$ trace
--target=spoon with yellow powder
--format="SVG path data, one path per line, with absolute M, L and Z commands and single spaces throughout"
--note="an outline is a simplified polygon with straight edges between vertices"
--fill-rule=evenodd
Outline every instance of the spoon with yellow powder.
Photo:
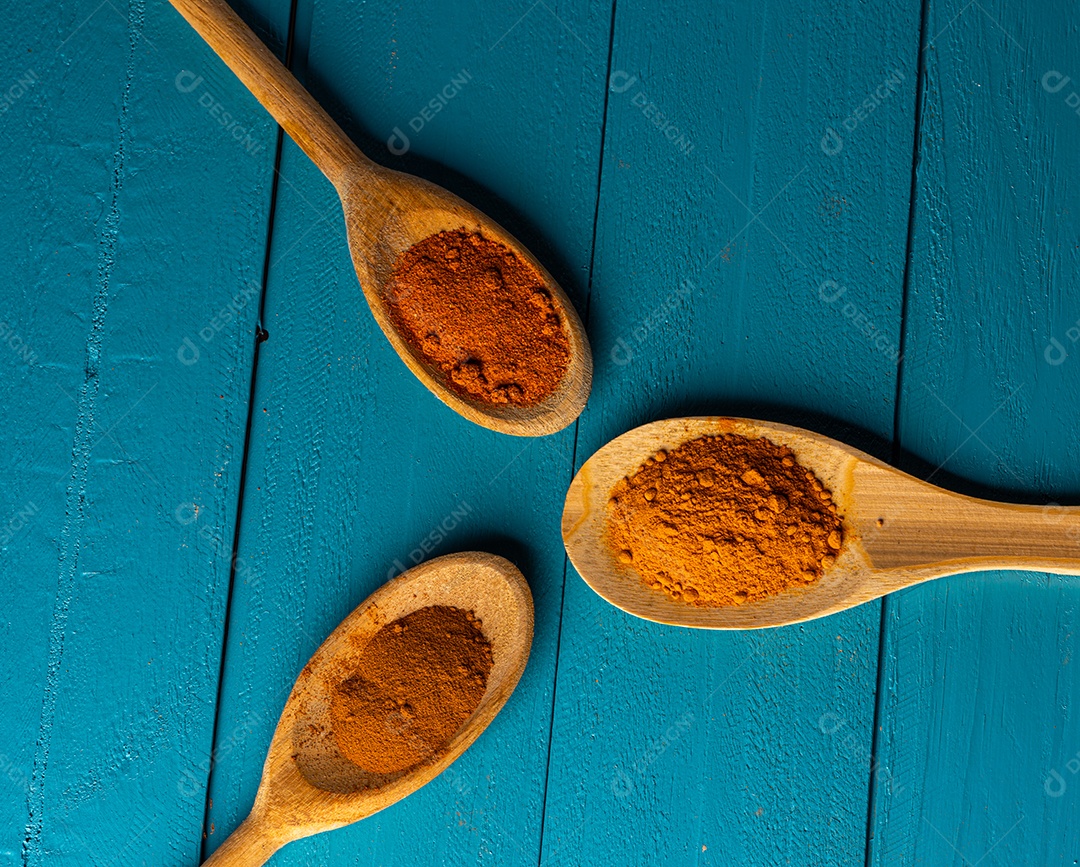
M 525 436 L 546 435 L 565 428 L 580 414 L 591 388 L 592 357 L 584 329 L 572 303 L 554 279 L 521 243 L 487 216 L 449 192 L 427 181 L 376 165 L 364 154 L 223 0 L 169 0 L 334 185 L 342 201 L 351 255 L 365 297 L 384 335 L 417 378 L 442 401 L 470 421 L 503 433 Z
M 1080 508 L 1016 505 L 966 497 L 921 481 L 841 442 L 798 428 L 754 420 L 716 417 L 671 419 L 644 425 L 610 441 L 585 462 L 568 489 L 561 528 L 569 557 L 585 581 L 603 598 L 631 614 L 658 622 L 699 628 L 751 629 L 795 623 L 835 613 L 923 581 L 964 572 L 995 570 L 1030 570 L 1080 576 Z
M 520 572 L 506 560 L 482 552 L 447 555 L 415 567 L 381 587 L 347 617 L 322 644 L 299 675 L 275 729 L 252 812 L 205 863 L 214 867 L 258 867 L 285 843 L 363 819 L 409 795 L 441 773 L 471 745 L 505 704 L 524 670 L 532 640 L 533 609 L 530 591 Z

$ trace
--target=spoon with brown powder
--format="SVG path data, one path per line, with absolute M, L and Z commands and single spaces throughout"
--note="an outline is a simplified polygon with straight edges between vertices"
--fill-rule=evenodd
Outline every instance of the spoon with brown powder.
M 258 867 L 285 843 L 363 819 L 407 796 L 442 772 L 472 744 L 504 705 L 524 670 L 533 637 L 532 596 L 520 572 L 510 562 L 486 553 L 466 553 L 440 557 L 416 567 L 385 584 L 352 612 L 319 647 L 298 677 L 275 730 L 251 814 L 205 863 L 214 867 Z
M 424 180 L 378 166 L 360 152 L 352 141 L 223 0 L 169 0 L 335 186 L 342 202 L 351 254 L 361 287 L 377 323 L 408 367 L 429 390 L 465 418 L 496 431 L 525 436 L 550 434 L 567 426 L 580 414 L 591 388 L 592 356 L 581 321 L 564 291 L 527 249 L 494 221 L 449 192 Z
M 921 582 L 958 573 L 989 570 L 1031 570 L 1080 576 L 1080 507 L 1015 505 L 966 497 L 917 479 L 841 442 L 796 427 L 736 418 L 679 418 L 643 425 L 607 443 L 584 464 L 568 490 L 562 520 L 563 539 L 571 561 L 588 584 L 607 601 L 636 616 L 663 623 L 702 628 L 751 629 L 796 623 L 837 612 Z

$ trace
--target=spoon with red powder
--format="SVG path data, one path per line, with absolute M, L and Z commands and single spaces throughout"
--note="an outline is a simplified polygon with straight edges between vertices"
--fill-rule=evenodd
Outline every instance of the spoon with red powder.
M 435 558 L 386 583 L 348 616 L 323 643 L 298 676 L 275 730 L 251 813 L 205 863 L 214 867 L 258 867 L 285 843 L 363 819 L 409 795 L 441 773 L 475 741 L 507 701 L 526 666 L 532 639 L 534 613 L 530 591 L 520 572 L 507 560 L 484 553 L 464 553 Z
M 592 356 L 582 323 L 566 294 L 533 255 L 503 228 L 463 200 L 427 181 L 382 167 L 369 160 L 223 0 L 169 0 L 335 186 L 341 198 L 354 267 L 374 318 L 405 363 L 426 387 L 463 417 L 493 430 L 521 436 L 546 435 L 565 428 L 581 413 L 591 388 Z
M 750 629 L 795 623 L 835 613 L 923 581 L 964 572 L 998 570 L 1030 570 L 1080 576 L 1080 507 L 1016 505 L 966 497 L 917 479 L 843 443 L 794 427 L 743 418 L 676 418 L 644 425 L 607 443 L 586 461 L 568 489 L 562 520 L 563 539 L 571 561 L 586 582 L 602 597 L 631 614 L 658 622 L 699 628 Z

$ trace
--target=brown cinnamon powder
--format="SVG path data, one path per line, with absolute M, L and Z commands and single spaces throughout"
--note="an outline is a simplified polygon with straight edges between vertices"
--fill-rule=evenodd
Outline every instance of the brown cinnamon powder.
M 554 393 L 569 367 L 570 348 L 558 308 L 540 273 L 505 245 L 462 229 L 439 232 L 413 245 L 398 258 L 384 292 L 389 315 L 398 331 L 428 365 L 439 370 L 448 388 L 464 397 L 487 403 L 520 406 L 533 406 Z
M 475 710 L 484 694 L 493 659 L 491 643 L 483 635 L 481 622 L 470 612 L 446 605 L 421 608 L 381 628 L 361 652 L 355 671 L 332 692 L 330 707 L 333 733 L 340 753 L 360 768 L 374 774 L 392 774 L 413 768 L 437 754 Z
M 842 523 L 830 494 L 812 472 L 799 465 L 790 449 L 764 439 L 729 434 L 695 439 L 669 452 L 660 451 L 632 475 L 615 484 L 608 501 L 607 540 L 620 563 L 634 570 L 645 584 L 672 599 L 702 607 L 730 606 L 756 601 L 794 587 L 812 584 L 832 565 L 843 543 Z

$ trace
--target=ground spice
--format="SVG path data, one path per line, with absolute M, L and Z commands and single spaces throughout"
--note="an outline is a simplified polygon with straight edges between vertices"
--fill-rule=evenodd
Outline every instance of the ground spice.
M 703 607 L 731 606 L 756 601 L 790 588 L 814 583 L 833 563 L 843 543 L 842 523 L 830 494 L 812 472 L 799 465 L 790 449 L 764 439 L 728 434 L 691 440 L 668 453 L 660 451 L 635 473 L 615 485 L 608 501 L 607 540 L 620 562 L 634 569 L 646 585 L 668 595 L 671 599 Z
M 334 737 L 341 755 L 362 769 L 374 774 L 390 774 L 408 770 L 437 754 L 476 709 L 486 689 L 487 678 L 493 664 L 492 647 L 483 634 L 481 622 L 470 612 L 447 606 L 421 608 L 381 628 L 361 652 L 355 671 L 331 693 L 330 712 Z
M 384 292 L 389 314 L 397 329 L 428 365 L 440 371 L 448 387 L 461 396 L 487 403 L 531 407 L 553 394 L 569 367 L 570 347 L 558 309 L 540 273 L 503 244 L 464 229 L 443 231 L 414 244 L 398 258 Z

